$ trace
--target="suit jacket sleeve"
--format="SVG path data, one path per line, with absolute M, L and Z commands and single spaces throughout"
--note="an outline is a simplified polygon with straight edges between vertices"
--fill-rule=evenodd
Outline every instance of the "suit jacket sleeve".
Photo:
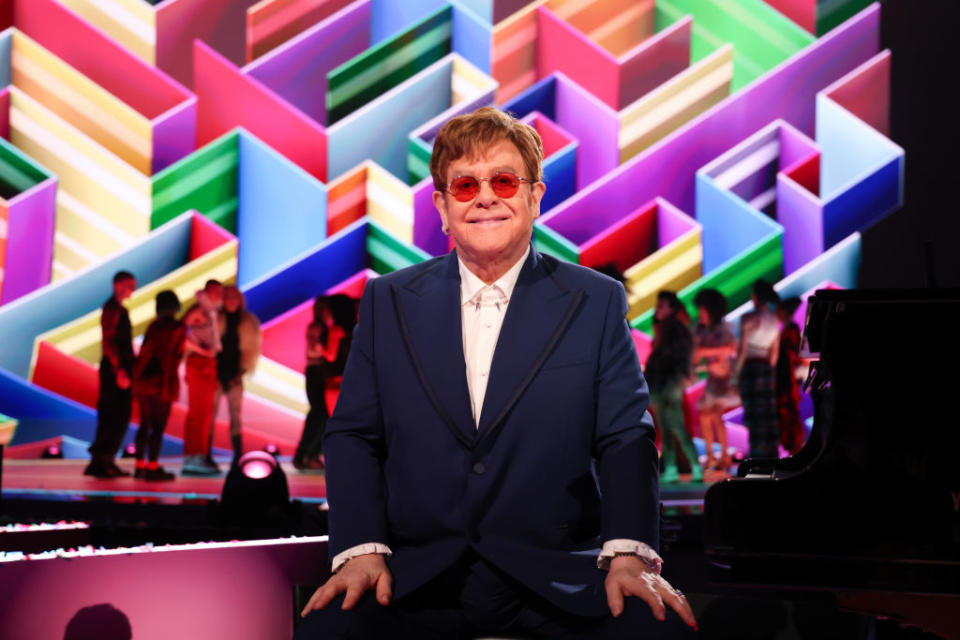
M 601 343 L 596 395 L 597 400 L 594 450 L 602 499 L 602 515 L 601 534 L 603 540 L 626 539 L 644 542 L 654 549 L 658 549 L 659 529 L 658 455 L 655 443 L 655 427 L 648 411 L 649 397 L 648 388 L 643 378 L 633 339 L 626 321 L 627 304 L 622 285 L 611 286 Z
M 382 470 L 385 449 L 383 425 L 376 375 L 377 365 L 374 344 L 374 335 L 377 310 L 375 300 L 376 281 L 369 281 L 361 301 L 358 323 L 355 329 L 336 407 L 325 432 L 324 443 L 328 502 L 330 506 L 329 519 L 330 541 L 329 558 L 359 544 L 375 542 L 389 544 Z

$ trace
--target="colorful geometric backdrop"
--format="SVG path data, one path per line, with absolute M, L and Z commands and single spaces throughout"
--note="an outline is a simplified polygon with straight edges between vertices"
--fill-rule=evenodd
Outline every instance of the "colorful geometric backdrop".
M 132 270 L 141 285 L 128 304 L 137 336 L 152 319 L 154 294 L 170 287 L 188 304 L 208 277 L 238 283 L 264 327 L 263 359 L 246 388 L 243 427 L 249 447 L 274 442 L 287 454 L 297 442 L 307 404 L 303 379 L 305 330 L 314 296 L 334 290 L 359 295 L 367 279 L 449 251 L 431 200 L 428 164 L 435 132 L 450 117 L 493 103 L 534 125 L 544 140 L 546 194 L 533 239 L 538 249 L 590 267 L 613 263 L 624 273 L 636 343 L 642 360 L 650 349 L 651 308 L 658 289 L 674 289 L 688 305 L 701 287 L 718 287 L 728 298 L 736 321 L 755 278 L 767 278 L 786 296 L 804 296 L 818 287 L 855 287 L 860 255 L 860 231 L 903 204 L 904 151 L 889 139 L 890 51 L 880 51 L 880 6 L 857 0 L 243 0 L 5 0 L 0 12 L 0 95 L 0 410 L 19 424 L 7 455 L 32 457 L 54 438 L 69 455 L 82 457 L 94 431 L 100 342 L 99 313 L 115 270 Z M 186 406 L 175 405 L 165 450 L 179 454 Z M 216 444 L 225 446 L 227 430 L 221 426 Z

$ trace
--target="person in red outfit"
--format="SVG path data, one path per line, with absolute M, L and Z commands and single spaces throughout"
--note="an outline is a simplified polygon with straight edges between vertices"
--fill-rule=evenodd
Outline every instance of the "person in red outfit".
M 219 471 L 218 467 L 208 460 L 209 432 L 215 409 L 215 396 L 219 383 L 217 375 L 217 354 L 221 348 L 217 330 L 216 315 L 202 300 L 202 292 L 198 292 L 198 303 L 191 308 L 184 319 L 187 329 L 185 345 L 186 357 L 186 379 L 188 387 L 188 413 L 185 427 L 184 446 L 184 462 L 182 471 L 183 475 L 216 475 Z
M 97 407 L 97 424 L 95 440 L 90 447 L 91 460 L 83 474 L 101 478 L 111 478 L 131 475 L 116 465 L 115 458 L 128 427 L 132 408 L 131 375 L 134 358 L 132 342 L 132 331 L 129 315 L 123 303 L 136 290 L 136 279 L 129 271 L 119 271 L 113 277 L 113 294 L 103 306 L 101 316 L 102 344 L 102 356 L 99 372 L 99 389 Z
M 152 481 L 172 481 L 175 476 L 161 467 L 158 461 L 163 436 L 172 403 L 179 396 L 179 364 L 183 354 L 187 327 L 175 316 L 180 310 L 180 302 L 173 290 L 160 291 L 156 298 L 156 309 L 157 317 L 148 327 L 139 353 L 133 368 L 133 392 L 140 408 L 140 426 L 136 438 L 136 477 Z

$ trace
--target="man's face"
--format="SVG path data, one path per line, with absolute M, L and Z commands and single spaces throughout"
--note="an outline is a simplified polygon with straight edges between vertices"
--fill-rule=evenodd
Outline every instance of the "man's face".
M 118 301 L 122 302 L 129 298 L 136 289 L 136 280 L 133 278 L 126 278 L 114 284 L 114 293 Z
M 448 228 L 458 252 L 464 260 L 480 264 L 521 255 L 530 241 L 534 219 L 539 215 L 539 204 L 546 187 L 541 181 L 533 184 L 522 182 L 514 195 L 504 198 L 495 193 L 488 180 L 482 180 L 476 197 L 466 202 L 459 201 L 447 191 L 434 191 L 434 202 L 444 223 Z M 499 172 L 510 172 L 521 178 L 529 178 L 520 152 L 512 142 L 505 140 L 492 145 L 476 158 L 462 157 L 451 162 L 447 170 L 446 181 L 448 185 L 458 177 L 490 178 Z

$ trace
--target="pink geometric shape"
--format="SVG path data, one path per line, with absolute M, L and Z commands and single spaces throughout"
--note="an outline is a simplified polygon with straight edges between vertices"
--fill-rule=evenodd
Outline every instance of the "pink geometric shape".
M 195 88 L 198 100 L 196 145 L 200 147 L 238 126 L 243 127 L 321 181 L 327 181 L 327 136 L 325 128 L 308 117 L 260 82 L 241 73 L 237 67 L 209 46 L 199 41 L 194 43 Z

